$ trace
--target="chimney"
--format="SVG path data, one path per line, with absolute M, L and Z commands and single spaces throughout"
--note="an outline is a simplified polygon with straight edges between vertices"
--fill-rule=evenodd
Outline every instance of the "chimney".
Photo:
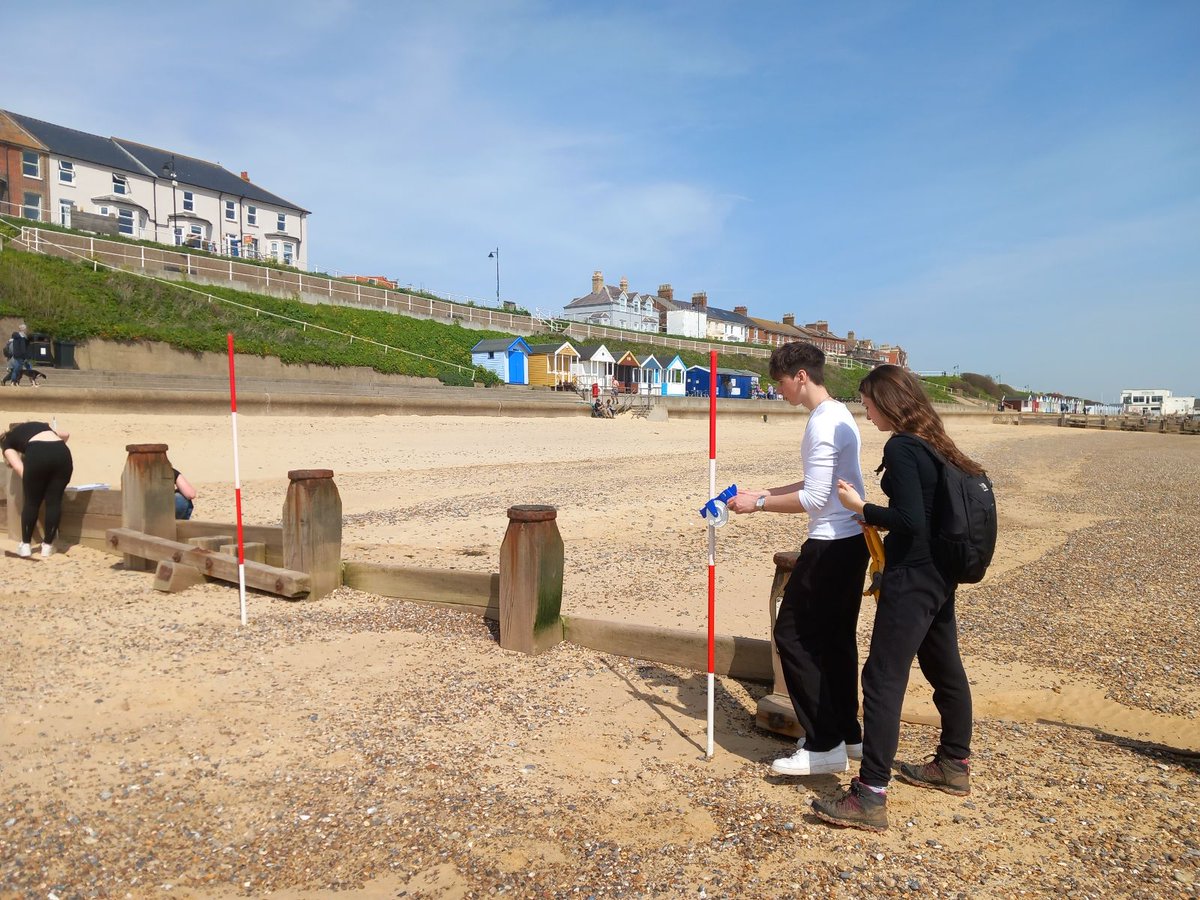
M 691 304 L 696 309 L 707 309 L 707 296 L 706 292 L 697 292 L 692 295 Z
M 744 306 L 735 306 L 733 310 L 734 313 L 739 315 L 746 316 L 748 315 L 748 307 Z
M 619 282 L 620 290 L 624 293 L 628 293 L 628 289 L 629 287 L 627 278 L 624 276 L 622 276 Z
M 816 322 L 808 323 L 804 327 L 820 333 L 828 333 L 828 322 L 824 320 L 817 320 Z
M 794 313 L 790 313 L 782 315 L 782 324 L 788 326 L 795 327 L 795 317 Z
M 657 295 L 661 298 L 669 302 L 673 302 L 673 287 L 669 284 L 661 284 L 658 288 Z
M 847 332 L 846 341 L 846 349 L 849 351 L 855 349 L 856 345 L 855 336 L 855 332 L 852 330 Z
M 592 293 L 600 293 L 603 287 L 604 282 L 602 272 L 600 271 L 594 271 L 592 278 Z
M 240 178 L 244 181 L 249 183 L 250 179 L 247 171 L 240 171 Z

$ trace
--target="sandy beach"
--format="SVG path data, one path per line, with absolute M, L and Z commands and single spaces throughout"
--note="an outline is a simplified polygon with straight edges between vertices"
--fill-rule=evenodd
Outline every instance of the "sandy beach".
M 6 619 L 0 684 L 0 895 L 24 897 L 219 896 L 602 897 L 1188 896 L 1200 894 L 1200 636 L 1196 561 L 1200 556 L 1200 440 L 1187 436 L 995 425 L 953 418 L 951 433 L 993 475 L 1001 510 L 1000 545 L 988 579 L 959 593 L 961 639 L 977 716 L 971 796 L 962 800 L 894 783 L 889 795 L 890 831 L 876 836 L 821 825 L 807 807 L 850 777 L 776 778 L 766 767 L 789 743 L 754 727 L 755 704 L 769 687 L 719 679 L 715 758 L 704 761 L 704 675 L 562 645 L 534 659 L 499 649 L 493 627 L 472 616 L 341 590 L 319 601 L 294 603 L 251 594 L 248 627 L 239 627 L 237 587 L 212 583 L 169 596 L 107 554 L 79 546 L 46 560 L 0 559 L 0 596 Z M 245 521 L 278 524 L 290 468 L 333 468 L 344 507 L 343 558 L 494 572 L 510 504 L 552 503 L 566 547 L 564 612 L 703 631 L 706 604 L 705 533 L 696 511 L 708 494 L 706 421 L 420 417 L 300 418 L 241 416 L 239 426 Z M 127 443 L 160 441 L 199 490 L 196 518 L 233 521 L 232 444 L 228 417 L 58 416 L 71 435 L 76 482 L 119 483 Z M 797 549 L 805 534 L 802 517 L 741 516 L 718 533 L 717 631 L 766 638 L 773 552 Z M 717 479 L 752 487 L 796 480 L 803 418 L 721 422 Z M 914 668 L 899 759 L 931 754 L 938 737 L 927 685 Z M 885 437 L 863 421 L 864 472 L 877 465 Z M 874 607 L 865 600 L 858 635 L 865 654 Z

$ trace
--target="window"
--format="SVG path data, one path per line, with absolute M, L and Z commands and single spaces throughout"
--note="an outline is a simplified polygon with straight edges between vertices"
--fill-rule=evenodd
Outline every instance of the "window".
M 41 179 L 40 157 L 36 151 L 22 151 L 22 174 L 28 178 Z
M 75 172 L 73 162 L 63 160 L 59 160 L 59 179 L 60 183 L 71 184 L 75 183 Z
M 271 248 L 271 257 L 278 259 L 279 253 L 279 243 L 276 241 L 272 241 L 270 246 Z
M 191 191 L 183 191 L 183 210 L 189 212 L 194 212 L 194 193 Z
M 105 206 L 100 206 L 97 210 L 99 215 L 107 217 L 109 214 L 109 207 Z
M 250 204 L 247 208 L 247 224 L 252 226 L 257 224 L 257 208 Z
M 190 234 L 196 236 L 203 236 L 203 228 L 199 225 L 194 224 L 190 226 Z
M 132 210 L 122 209 L 118 209 L 118 232 L 125 235 L 133 236 L 135 232 L 134 223 L 134 214 Z
M 283 259 L 284 263 L 290 265 L 293 260 L 293 244 L 289 242 L 283 242 Z
M 64 227 L 71 227 L 71 216 L 73 204 L 70 200 L 60 200 L 60 224 Z
M 180 227 L 175 227 L 173 230 L 174 238 L 174 242 L 177 246 L 183 244 L 183 229 Z
M 113 173 L 112 179 L 113 185 L 113 194 L 124 195 L 129 193 L 127 178 L 124 174 Z
M 286 215 L 281 213 L 277 215 L 277 230 L 281 232 L 286 232 Z
M 225 219 L 231 221 L 236 220 L 236 208 L 235 201 L 227 200 L 225 203 Z
M 24 201 L 22 213 L 25 218 L 40 221 L 41 217 L 41 195 L 36 193 L 26 192 L 24 195 Z

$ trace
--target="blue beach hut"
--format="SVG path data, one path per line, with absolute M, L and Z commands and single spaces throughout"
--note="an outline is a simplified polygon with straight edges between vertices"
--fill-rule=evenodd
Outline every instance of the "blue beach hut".
M 687 375 L 687 367 L 678 354 L 664 367 L 662 385 L 662 396 L 684 396 L 686 392 L 685 384 Z
M 754 384 L 759 377 L 752 371 L 717 367 L 717 397 L 747 399 L 752 397 Z M 688 396 L 709 396 L 710 370 L 705 366 L 694 365 L 686 369 L 686 391 Z
M 530 347 L 522 337 L 515 338 L 487 339 L 479 341 L 471 350 L 472 364 L 492 372 L 506 384 L 524 385 L 529 383 L 529 363 Z

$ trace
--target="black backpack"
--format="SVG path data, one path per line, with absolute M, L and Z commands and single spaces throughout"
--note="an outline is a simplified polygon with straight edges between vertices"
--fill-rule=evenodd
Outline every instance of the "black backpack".
M 930 537 L 931 551 L 939 571 L 947 578 L 957 583 L 976 583 L 982 580 L 993 557 L 997 536 L 997 510 L 993 485 L 987 475 L 968 475 L 951 463 L 939 452 L 924 440 L 917 438 L 933 457 L 938 466 L 939 476 L 934 496 L 932 531 Z
M 11 337 L 4 347 L 3 352 L 5 359 L 11 359 L 13 355 L 13 340 Z

